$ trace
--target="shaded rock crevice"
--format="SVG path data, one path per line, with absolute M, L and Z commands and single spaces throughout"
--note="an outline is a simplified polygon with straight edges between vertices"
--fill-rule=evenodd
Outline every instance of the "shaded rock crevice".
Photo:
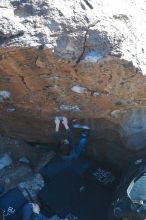
M 91 9 L 93 9 L 93 7 L 89 2 L 88 0 L 83 0 L 87 6 Z
M 89 27 L 85 32 L 83 43 L 83 49 L 80 55 L 76 61 L 77 66 L 79 64 L 81 60 L 84 55 L 86 49 L 86 45 L 87 37 L 89 31 Z
M 19 77 L 21 80 L 21 81 L 25 87 L 29 92 L 31 91 L 29 87 L 28 88 L 27 84 L 25 80 L 25 77 L 23 75 L 19 75 Z

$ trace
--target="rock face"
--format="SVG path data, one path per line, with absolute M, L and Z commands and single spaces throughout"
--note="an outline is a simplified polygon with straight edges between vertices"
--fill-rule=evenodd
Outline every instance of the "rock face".
M 146 57 L 145 53 L 146 47 L 146 34 L 145 30 L 146 16 L 146 1 L 128 1 L 124 0 L 116 1 L 74 0 L 76 1 L 62 0 L 37 0 L 33 1 L 25 0 L 0 0 L 0 43 L 1 47 L 0 52 L 0 132 L 8 135 L 22 138 L 29 141 L 48 143 L 53 141 L 54 125 L 53 119 L 55 115 L 69 117 L 70 126 L 75 120 L 79 123 L 83 123 L 87 124 L 92 128 L 87 153 L 95 155 L 98 159 L 105 160 L 111 163 L 122 163 L 132 152 L 146 147 L 145 141 L 146 99 Z M 80 132 L 74 131 L 76 137 Z
M 44 185 L 44 181 L 41 175 L 40 174 L 36 174 L 34 175 L 30 178 L 25 181 L 20 183 L 19 185 L 20 189 L 22 189 L 24 196 L 26 197 L 28 196 L 26 191 L 24 190 L 27 189 L 31 196 L 31 197 L 36 199 L 36 196 L 38 192 L 42 189 Z
M 126 0 L 115 1 L 101 0 L 103 1 L 91 0 L 77 0 L 73 1 L 55 0 L 48 1 L 48 0 L 24 0 L 23 1 L 17 0 L 1 0 L 0 11 L 0 31 L 1 45 L 2 47 L 11 46 L 23 46 L 27 47 L 34 46 L 34 47 L 42 45 L 53 50 L 54 53 L 69 60 L 73 60 L 78 63 L 83 60 L 86 62 L 91 62 L 95 63 L 100 60 L 109 56 L 116 56 L 131 62 L 142 71 L 146 75 L 146 57 L 145 53 L 146 41 L 145 25 L 146 21 L 145 14 L 146 3 L 145 0 L 140 1 L 136 0 L 135 1 L 131 0 L 127 2 Z
M 12 162 L 12 161 L 11 157 L 7 154 L 0 154 L 0 170 L 4 169 L 6 167 L 10 166 Z
M 54 154 L 51 150 L 50 152 L 48 145 L 37 144 L 33 144 L 33 145 L 26 142 L 21 139 L 17 139 L 4 136 L 5 135 L 0 135 L 0 194 L 5 192 L 15 187 L 20 187 L 24 194 L 28 196 L 27 191 L 26 193 L 25 188 L 28 190 L 31 195 L 33 199 L 36 199 L 36 193 L 42 188 L 44 184 L 44 180 L 43 179 L 39 173 L 42 168 L 43 167 L 53 158 Z

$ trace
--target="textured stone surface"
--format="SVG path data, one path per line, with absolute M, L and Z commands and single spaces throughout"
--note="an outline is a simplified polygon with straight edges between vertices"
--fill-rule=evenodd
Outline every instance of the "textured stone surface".
M 23 1 L 17 0 L 0 0 L 0 33 L 1 45 L 2 47 L 11 46 L 33 46 L 46 45 L 44 46 L 50 48 L 59 56 L 79 62 L 80 60 L 84 60 L 86 62 L 96 62 L 111 55 L 120 57 L 128 61 L 132 61 L 134 65 L 142 70 L 146 75 L 146 67 L 145 69 L 146 60 L 145 49 L 146 45 L 145 22 L 146 24 L 145 12 L 146 4 L 145 0 L 140 0 L 131 1 L 122 0 L 118 1 L 114 0 L 110 1 L 106 0 L 99 1 L 95 0 L 86 1 L 82 0 L 69 1 L 59 0 L 32 0 L 31 2 L 28 0 Z
M 128 120 L 134 109 L 138 112 L 140 118 L 145 118 L 145 114 L 141 113 L 145 110 L 145 96 L 146 92 L 145 81 L 145 76 L 140 73 L 133 67 L 125 67 L 125 61 L 122 61 L 117 58 L 104 60 L 96 64 L 82 63 L 75 66 L 71 63 L 67 63 L 66 60 L 56 57 L 47 49 L 40 51 L 34 48 L 10 48 L 4 49 L 0 50 L 0 55 L 4 54 L 5 58 L 0 61 L 1 79 L 0 83 L 1 91 L 11 91 L 11 96 L 3 100 L 0 105 L 0 132 L 10 136 L 22 138 L 28 141 L 34 142 L 49 143 L 54 142 L 54 116 L 61 115 L 68 117 L 70 126 L 72 125 L 74 119 L 81 120 L 86 124 L 90 126 L 93 134 L 92 138 L 89 142 L 90 149 L 88 154 L 92 153 L 99 158 L 106 159 L 111 162 L 117 162 L 122 164 L 127 152 L 123 146 L 132 149 L 132 143 L 125 140 L 127 136 L 124 121 Z M 71 90 L 71 88 L 86 88 L 85 93 L 79 93 Z M 35 64 L 38 57 L 42 62 L 42 67 L 39 67 Z M 112 132 L 109 127 L 114 125 L 116 129 Z M 144 147 L 145 142 L 141 142 L 139 148 Z M 104 120 L 108 120 L 108 125 L 104 124 Z M 74 129 L 75 136 L 79 133 Z M 15 109 L 15 111 L 9 111 L 9 109 Z M 130 128 L 133 132 L 132 124 Z M 125 129 L 125 133 L 123 135 L 123 129 Z M 110 153 L 112 149 L 115 153 Z M 123 155 L 122 159 L 119 155 Z M 125 119 L 122 114 L 125 114 Z M 141 120 L 138 120 L 138 125 Z M 76 87 L 78 85 L 81 87 Z
M 7 154 L 0 154 L 0 170 L 1 170 L 11 165 L 12 164 L 12 160 L 10 156 Z
M 19 186 L 20 188 L 23 192 L 24 196 L 28 198 L 29 199 L 30 199 L 27 192 L 28 191 L 33 199 L 36 199 L 37 195 L 38 192 L 42 189 L 44 185 L 44 181 L 41 175 L 38 173 L 27 179 L 25 181 L 20 183 Z M 27 190 L 27 191 L 25 190 L 26 188 Z
M 14 162 L 9 165 L 11 166 L 6 166 L 5 169 L 0 170 L 0 193 L 3 193 L 14 187 L 19 186 L 17 187 L 21 186 L 21 188 L 24 192 L 26 194 L 24 187 L 29 191 L 33 198 L 35 197 L 37 193 L 43 186 L 44 182 L 43 179 L 39 173 L 40 169 L 48 163 L 54 155 L 52 151 L 49 150 L 49 146 L 40 144 L 34 145 L 27 143 L 24 141 L 0 135 L 0 165 L 1 167 L 1 163 L 4 167 L 6 158 L 7 158 L 7 160 L 9 155 L 5 154 L 5 152 L 9 152 L 13 161 Z M 20 159 L 21 157 L 21 161 L 20 163 Z
M 1 102 L 10 97 L 10 92 L 8 91 L 0 91 L 0 102 Z
M 137 151 L 138 150 L 145 149 L 146 147 L 146 109 L 134 109 L 130 111 L 125 112 L 127 113 L 123 115 L 122 114 L 122 118 L 121 127 L 122 127 L 121 132 L 125 145 L 130 149 Z
M 10 169 L 7 170 L 2 177 L 2 181 L 4 182 L 6 190 L 10 190 L 8 189 L 15 187 L 19 184 L 20 180 L 22 181 L 29 177 L 33 175 L 33 173 L 30 167 L 25 165 L 21 166 L 16 165 L 14 166 Z
M 0 42 L 1 46 L 0 53 L 0 132 L 10 136 L 22 138 L 28 141 L 35 142 L 48 143 L 52 144 L 54 136 L 54 116 L 68 116 L 70 127 L 75 119 L 79 122 L 85 123 L 91 127 L 91 133 L 88 145 L 88 154 L 94 154 L 98 159 L 105 160 L 111 163 L 122 165 L 131 152 L 140 149 L 145 148 L 145 136 L 146 86 L 146 68 L 145 70 L 146 58 L 145 52 L 146 48 L 145 26 L 146 20 L 145 1 L 131 0 L 109 1 L 105 0 L 99 1 L 90 0 L 88 5 L 87 1 L 51 0 L 52 1 L 43 0 L 27 1 L 11 0 L 4 1 L 0 0 Z M 80 131 L 74 129 L 75 136 L 78 140 Z

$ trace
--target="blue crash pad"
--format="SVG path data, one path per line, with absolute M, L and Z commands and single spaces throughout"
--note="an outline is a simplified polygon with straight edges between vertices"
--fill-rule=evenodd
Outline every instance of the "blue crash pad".
M 50 179 L 58 174 L 63 171 L 67 169 L 69 169 L 75 172 L 75 173 L 82 174 L 86 172 L 87 170 L 91 165 L 91 161 L 83 158 L 82 157 L 72 160 L 65 160 L 60 156 L 56 155 L 46 166 L 42 168 L 40 172 L 44 178 Z
M 75 216 L 82 220 L 96 220 L 98 219 L 103 220 L 107 220 L 107 214 L 112 195 L 112 190 L 109 189 L 100 185 L 95 185 L 84 179 L 84 177 L 72 171 L 67 170 L 61 173 L 60 173 L 53 178 L 52 181 L 48 182 L 45 186 L 39 193 L 39 197 L 42 203 L 49 207 L 53 211 L 63 218 L 64 218 L 70 213 Z
M 27 201 L 24 197 L 20 190 L 18 188 L 14 188 L 6 193 L 2 196 L 0 198 L 0 212 L 3 213 L 4 213 L 5 219 L 6 220 L 20 220 L 22 216 L 22 209 L 25 203 L 27 203 Z

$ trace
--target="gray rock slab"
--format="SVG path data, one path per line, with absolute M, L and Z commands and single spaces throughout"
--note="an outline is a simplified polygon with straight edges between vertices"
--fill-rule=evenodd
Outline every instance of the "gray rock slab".
M 10 154 L 0 154 L 0 170 L 1 170 L 11 165 L 12 164 L 12 160 L 10 156 L 8 155 Z
M 3 176 L 3 181 L 5 184 L 7 190 L 16 186 L 22 181 L 32 176 L 33 174 L 32 169 L 27 165 L 21 165 L 21 166 L 16 165 L 14 166 L 10 169 L 5 172 Z
M 36 199 L 37 195 L 38 192 L 43 188 L 44 184 L 44 180 L 42 176 L 40 176 L 42 175 L 38 173 L 36 174 L 35 174 L 31 177 L 20 183 L 19 186 L 23 193 L 26 198 L 30 197 L 28 195 L 28 191 L 29 193 L 33 199 Z

